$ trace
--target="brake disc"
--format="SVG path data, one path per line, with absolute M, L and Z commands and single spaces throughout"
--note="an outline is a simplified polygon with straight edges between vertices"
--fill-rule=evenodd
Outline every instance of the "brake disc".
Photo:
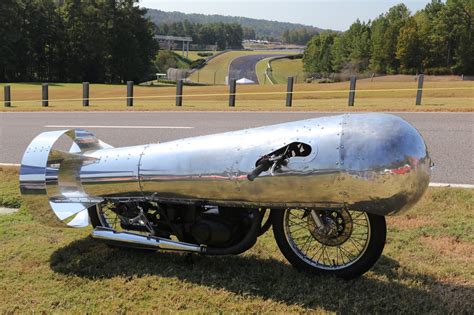
M 321 214 L 321 219 L 327 229 L 318 229 L 314 221 L 311 216 L 307 216 L 309 228 L 312 235 L 318 242 L 328 246 L 337 246 L 342 244 L 350 238 L 353 228 L 353 221 L 349 211 L 344 209 L 342 210 L 319 211 L 318 215 Z

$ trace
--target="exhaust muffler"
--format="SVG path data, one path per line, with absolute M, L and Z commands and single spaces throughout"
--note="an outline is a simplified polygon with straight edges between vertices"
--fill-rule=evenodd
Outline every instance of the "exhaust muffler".
M 123 246 L 135 248 L 155 250 L 165 250 L 180 251 L 202 253 L 204 248 L 201 246 L 162 238 L 149 236 L 127 232 L 119 232 L 109 228 L 101 227 L 96 227 L 92 232 L 91 236 L 96 239 L 102 240 L 108 243 L 115 244 L 113 243 Z

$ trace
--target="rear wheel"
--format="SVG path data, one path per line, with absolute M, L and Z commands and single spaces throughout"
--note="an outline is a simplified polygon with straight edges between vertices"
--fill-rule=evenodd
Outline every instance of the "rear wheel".
M 94 206 L 89 208 L 88 207 L 88 212 L 91 223 L 94 228 L 98 226 L 110 228 L 118 231 L 122 230 L 120 223 L 124 218 L 112 211 L 110 205 L 102 204 L 98 204 Z
M 92 207 L 88 208 L 88 212 L 91 224 L 94 228 L 99 227 L 103 227 L 112 229 L 118 232 L 123 232 L 128 230 L 122 227 L 122 223 L 127 223 L 129 219 L 118 214 L 112 210 L 114 206 L 113 204 L 108 204 L 104 203 L 102 204 L 98 204 Z M 102 241 L 112 248 L 122 248 L 142 251 L 149 252 L 153 252 L 157 250 L 151 249 L 145 249 L 118 243 L 111 241 Z M 149 232 L 132 230 L 131 232 L 141 234 L 149 235 Z
M 321 210 L 299 209 L 285 209 L 281 210 L 272 210 L 274 236 L 278 245 L 283 254 L 296 268 L 318 274 L 334 275 L 342 278 L 349 279 L 360 276 L 371 268 L 382 254 L 386 238 L 386 226 L 384 217 L 372 214 L 347 210 Z M 315 211 L 325 228 L 318 228 L 310 212 Z

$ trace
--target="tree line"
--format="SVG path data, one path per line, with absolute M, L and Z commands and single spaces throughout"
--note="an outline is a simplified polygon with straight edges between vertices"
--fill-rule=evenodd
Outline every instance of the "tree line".
M 155 24 L 159 25 L 165 22 L 171 23 L 174 22 L 182 22 L 186 20 L 192 23 L 203 24 L 213 24 L 217 23 L 234 24 L 240 24 L 244 29 L 245 34 L 245 28 L 251 29 L 255 34 L 253 37 L 251 32 L 242 38 L 246 39 L 254 39 L 277 40 L 281 37 L 282 33 L 286 30 L 291 30 L 295 29 L 306 28 L 310 31 L 321 31 L 321 29 L 311 26 L 300 24 L 267 20 L 261 19 L 256 19 L 238 16 L 227 16 L 214 14 L 210 15 L 202 14 L 188 14 L 180 12 L 167 12 L 149 8 L 147 14 L 147 15 Z M 271 4 L 269 8 L 271 11 Z
M 288 29 L 283 32 L 281 36 L 281 41 L 285 43 L 291 44 L 302 45 L 306 45 L 312 37 L 318 34 L 318 31 L 313 29 L 303 28 L 299 28 L 295 29 Z
M 144 17 L 147 10 L 137 7 L 138 0 L 108 0 L 102 1 L 90 0 L 0 0 L 0 80 L 4 82 L 34 81 L 79 82 L 85 81 L 118 83 L 130 80 L 139 81 L 150 75 L 150 68 L 152 61 L 158 50 L 158 46 L 153 37 L 153 24 Z
M 204 46 L 207 45 L 217 45 L 217 49 L 238 49 L 242 48 L 242 43 L 244 31 L 241 25 L 236 23 L 231 23 L 227 24 L 223 23 L 211 23 L 207 24 L 193 23 L 187 20 L 182 22 L 162 23 L 157 25 L 156 32 L 158 34 L 174 36 L 189 36 L 193 38 L 193 44 Z
M 368 71 L 385 74 L 403 73 L 408 74 L 420 73 L 433 74 L 474 74 L 474 57 L 473 24 L 474 0 L 447 0 L 445 4 L 439 0 L 432 0 L 425 8 L 412 15 L 404 4 L 397 5 L 389 9 L 386 13 L 367 23 L 362 23 L 358 20 L 350 26 L 349 30 L 343 33 L 329 32 L 323 32 L 313 37 L 309 42 L 303 56 L 304 71 L 311 73 L 325 75 L 336 72 L 364 72 Z

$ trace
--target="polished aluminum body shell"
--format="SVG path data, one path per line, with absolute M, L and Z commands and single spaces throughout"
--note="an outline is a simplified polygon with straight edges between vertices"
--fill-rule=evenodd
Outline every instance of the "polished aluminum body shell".
M 89 132 L 81 130 L 56 131 L 42 134 L 31 143 L 23 159 L 20 178 L 22 194 L 26 197 L 37 196 L 42 200 L 40 207 L 36 201 L 34 208 L 42 208 L 49 203 L 57 215 L 62 221 L 67 214 L 73 215 L 101 201 L 110 199 L 125 200 L 135 199 L 179 203 L 197 203 L 229 206 L 282 208 L 291 207 L 324 208 L 345 208 L 383 215 L 393 214 L 408 209 L 421 198 L 429 183 L 431 162 L 426 146 L 420 133 L 406 121 L 394 115 L 374 113 L 362 114 L 349 114 L 311 119 L 238 131 L 185 139 L 163 143 L 117 148 L 113 148 L 98 140 Z M 253 181 L 247 180 L 247 175 L 254 170 L 258 159 L 294 142 L 303 142 L 311 147 L 310 155 L 290 157 L 287 164 L 276 172 L 265 171 Z M 60 134 L 67 134 L 75 142 L 70 152 L 60 152 L 50 149 Z M 31 154 L 39 143 L 48 143 L 39 154 Z M 31 170 L 36 168 L 36 173 L 31 177 Z

